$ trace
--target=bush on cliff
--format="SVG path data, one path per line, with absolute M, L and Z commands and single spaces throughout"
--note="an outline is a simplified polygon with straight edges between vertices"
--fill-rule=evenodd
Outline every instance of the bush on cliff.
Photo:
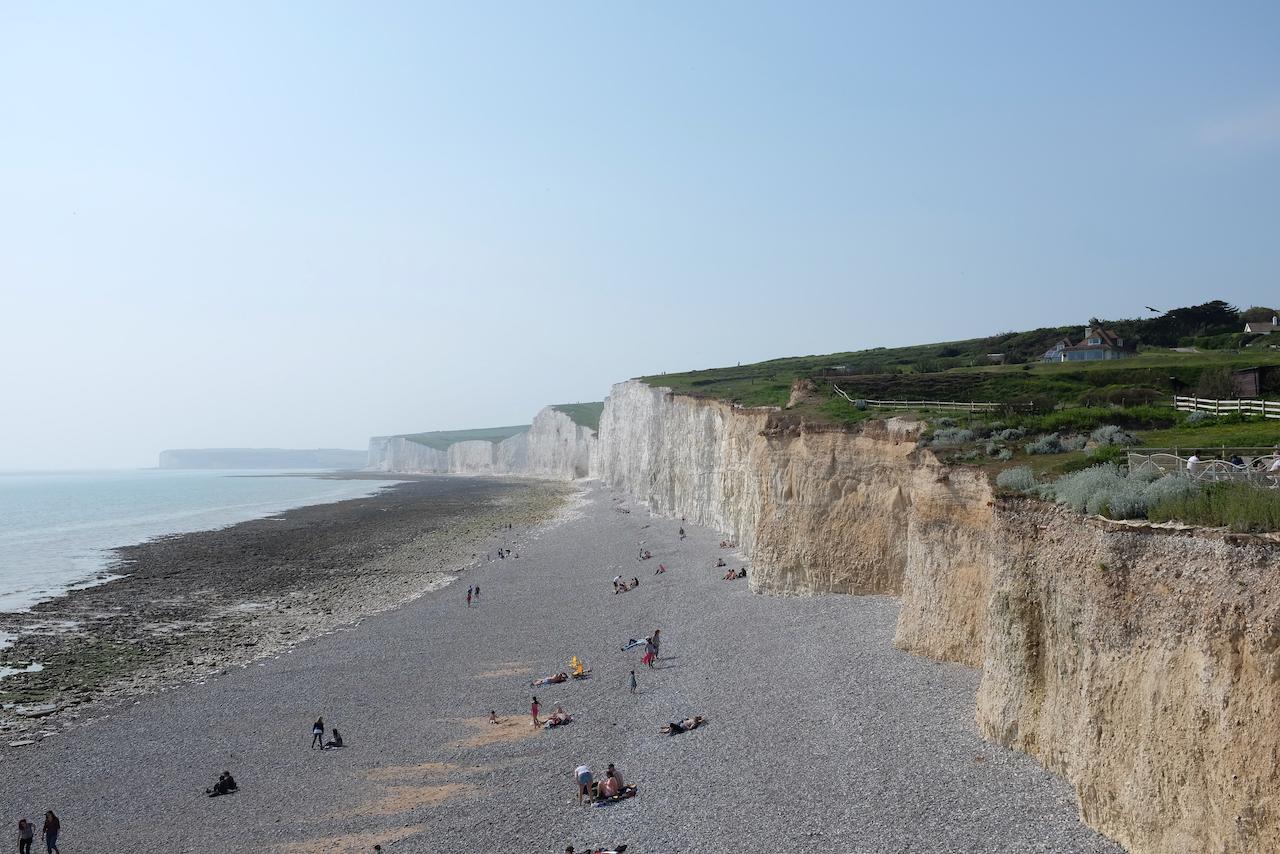
M 1035 479 L 1032 470 L 1026 466 L 1019 466 L 1002 471 L 997 475 L 996 482 L 999 489 L 1021 492 L 1029 492 L 1035 485 Z
M 1224 482 L 1210 485 L 1202 489 L 1187 493 L 1169 494 L 1152 503 L 1147 516 L 1153 521 L 1178 521 L 1190 524 L 1217 527 L 1227 527 L 1234 531 L 1255 533 L 1280 530 L 1280 497 L 1274 490 L 1262 489 L 1249 484 Z
M 1150 507 L 1160 502 L 1175 500 L 1195 493 L 1198 489 L 1190 480 L 1174 475 L 1159 476 L 1142 470 L 1127 476 L 1117 465 L 1106 463 L 1066 475 L 1053 482 L 1041 485 L 1036 490 L 1042 497 L 1070 507 L 1080 512 L 1116 519 L 1145 518 Z

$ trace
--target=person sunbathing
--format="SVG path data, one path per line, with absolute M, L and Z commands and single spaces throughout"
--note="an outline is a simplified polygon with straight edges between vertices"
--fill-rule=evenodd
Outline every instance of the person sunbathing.
M 530 687 L 536 687 L 542 685 L 563 683 L 568 680 L 568 676 L 566 672 L 561 672 L 553 676 L 545 677 L 532 681 Z
M 557 709 L 548 717 L 544 723 L 544 728 L 554 728 L 573 722 L 573 717 L 558 706 Z
M 664 573 L 667 571 L 665 565 L 659 564 L 658 568 L 655 571 L 655 575 Z
M 646 645 L 649 639 L 639 639 L 631 638 L 626 645 L 621 648 L 621 651 L 625 652 L 637 647 Z
M 716 567 L 719 568 L 725 567 L 727 565 L 723 558 L 717 558 Z
M 625 843 L 616 847 L 611 849 L 588 847 L 583 851 L 579 854 L 624 854 L 628 847 Z M 571 845 L 566 847 L 565 854 L 575 854 L 576 849 Z
M 705 718 L 699 715 L 690 718 L 686 718 L 678 722 L 673 722 L 663 727 L 659 732 L 671 735 L 678 734 L 695 729 L 705 723 Z
M 737 577 L 735 569 L 729 568 L 725 574 L 722 578 L 722 580 L 732 580 Z

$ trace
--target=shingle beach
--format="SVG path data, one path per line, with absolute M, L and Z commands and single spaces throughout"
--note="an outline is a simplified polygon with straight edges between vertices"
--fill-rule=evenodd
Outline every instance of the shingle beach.
M 1120 849 L 1079 822 L 1074 797 L 1064 782 L 1029 759 L 981 740 L 972 720 L 977 671 L 914 657 L 891 647 L 898 602 L 886 597 L 777 597 L 751 594 L 743 580 L 724 581 L 715 560 L 744 565 L 717 533 L 675 520 L 652 518 L 642 507 L 602 487 L 590 485 L 553 526 L 511 533 L 518 558 L 483 562 L 446 587 L 250 666 L 140 700 L 92 724 L 1 756 L 0 791 L 7 821 L 53 809 L 62 818 L 64 854 L 116 852 L 373 852 L 561 854 L 567 846 L 628 844 L 628 854 L 824 852 L 1114 852 Z M 584 762 L 599 774 L 612 761 L 639 790 L 636 798 L 603 806 L 578 806 L 572 770 Z M 661 659 L 651 671 L 621 645 L 661 628 Z M 528 706 L 535 693 L 546 715 L 560 703 L 576 720 L 556 730 L 533 730 Z M 309 750 L 310 725 L 320 715 L 345 736 L 341 751 Z M 575 653 L 592 669 L 589 679 L 530 689 L 531 679 L 567 670 Z M 663 724 L 695 713 L 710 719 L 704 728 L 676 736 L 660 735 Z M 241 791 L 212 800 L 202 793 L 224 769 L 233 772 Z M 615 596 L 610 579 L 638 577 L 639 589 Z M 467 586 L 481 586 L 479 604 L 466 606 Z M 637 695 L 627 689 L 632 668 L 640 681 Z M 491 708 L 503 719 L 497 727 L 486 722 Z

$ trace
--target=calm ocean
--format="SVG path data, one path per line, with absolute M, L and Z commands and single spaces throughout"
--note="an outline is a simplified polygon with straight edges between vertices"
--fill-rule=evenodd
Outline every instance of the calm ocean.
M 109 558 L 108 550 L 161 535 L 211 529 L 274 514 L 290 508 L 369 495 L 388 485 L 387 481 L 329 480 L 305 475 L 254 477 L 274 472 L 143 470 L 137 471 L 0 474 L 0 611 L 21 610 L 75 586 L 100 581 Z

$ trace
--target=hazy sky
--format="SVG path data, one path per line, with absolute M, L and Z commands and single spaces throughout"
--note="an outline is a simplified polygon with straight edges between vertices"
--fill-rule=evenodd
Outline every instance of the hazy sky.
M 1280 3 L 1251 3 L 1029 3 L 441 3 L 0 3 L 0 469 L 152 465 L 162 447 L 242 446 L 363 447 L 369 434 L 526 422 L 542 404 L 602 398 L 611 383 L 636 375 L 792 355 L 959 338 L 1224 298 L 1245 305 L 1280 300 Z

